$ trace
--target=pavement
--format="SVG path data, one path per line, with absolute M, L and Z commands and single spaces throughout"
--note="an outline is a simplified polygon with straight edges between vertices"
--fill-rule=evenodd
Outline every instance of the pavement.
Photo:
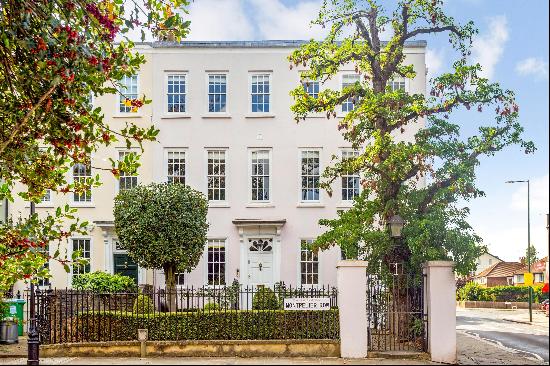
M 320 358 L 213 358 L 148 358 L 144 359 L 138 358 L 106 358 L 98 357 L 96 358 L 66 358 L 42 359 L 40 364 L 47 365 L 198 365 L 200 364 L 207 365 L 286 365 L 290 364 L 297 365 L 397 365 L 421 365 L 430 364 L 429 362 L 418 360 L 403 360 L 374 358 L 362 359 Z M 5 365 L 22 365 L 26 363 L 26 359 L 0 359 L 0 364 Z
M 528 310 L 480 309 L 465 309 L 457 308 L 457 331 L 463 341 L 468 341 L 469 346 L 465 346 L 458 342 L 459 352 L 459 363 L 466 364 L 549 364 L 549 321 L 543 313 L 537 310 L 533 312 L 533 324 L 529 323 Z

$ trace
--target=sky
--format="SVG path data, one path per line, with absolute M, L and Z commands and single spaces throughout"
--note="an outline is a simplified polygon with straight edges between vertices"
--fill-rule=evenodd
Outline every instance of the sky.
M 444 7 L 447 13 L 461 23 L 473 20 L 480 31 L 473 44 L 472 62 L 478 62 L 482 65 L 484 76 L 506 88 L 515 91 L 520 109 L 520 121 L 525 129 L 524 138 L 535 143 L 537 150 L 534 154 L 525 155 L 519 147 L 510 147 L 493 157 L 482 159 L 477 174 L 477 186 L 486 192 L 486 196 L 467 203 L 471 210 L 470 223 L 488 247 L 490 252 L 504 260 L 515 261 L 525 254 L 527 243 L 527 184 L 504 184 L 508 180 L 530 180 L 531 226 L 531 242 L 541 257 L 548 255 L 548 233 L 546 227 L 546 215 L 549 211 L 549 66 L 549 35 L 548 0 L 535 0 L 526 2 L 493 0 L 445 0 Z M 191 22 L 191 29 L 188 40 L 252 40 L 275 39 L 306 39 L 323 37 L 324 31 L 319 27 L 311 27 L 308 23 L 317 16 L 322 0 L 194 0 L 190 5 L 188 18 Z M 417 38 L 429 42 L 426 57 L 430 77 L 449 70 L 455 57 L 445 36 Z M 474 134 L 478 125 L 487 123 L 493 116 L 486 113 L 469 112 L 454 115 L 454 122 L 460 122 L 465 136 Z M 393 1 L 385 1 L 387 10 L 392 10 Z

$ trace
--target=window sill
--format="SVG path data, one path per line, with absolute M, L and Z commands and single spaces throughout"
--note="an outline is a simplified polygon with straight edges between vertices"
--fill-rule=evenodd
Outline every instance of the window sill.
M 353 202 L 351 201 L 349 202 L 343 201 L 339 203 L 336 208 L 338 209 L 343 208 L 352 208 L 353 206 Z
M 319 113 L 315 113 L 306 116 L 306 119 L 318 119 L 322 118 L 326 119 L 326 114 Z
M 114 113 L 116 114 L 112 115 L 112 118 L 142 118 L 144 114 L 140 113 Z
M 325 206 L 326 205 L 320 202 L 299 202 L 296 207 L 301 208 L 324 208 Z
M 184 118 L 186 119 L 191 118 L 191 115 L 188 113 L 166 113 L 161 116 L 161 119 L 177 119 Z
M 55 206 L 53 202 L 49 202 L 45 203 L 35 204 L 35 208 L 54 208 Z M 30 208 L 30 204 L 27 203 L 25 206 L 25 208 Z
M 70 207 L 79 208 L 95 208 L 95 204 L 89 202 L 85 203 L 71 202 L 70 205 Z
M 252 113 L 252 112 L 245 115 L 245 118 L 249 119 L 258 118 L 275 118 L 275 114 L 271 113 Z
M 229 203 L 223 202 L 209 202 L 209 208 L 229 208 L 231 207 Z
M 244 207 L 251 208 L 272 208 L 276 206 L 272 203 L 249 203 Z
M 213 113 L 206 113 L 202 115 L 201 114 L 201 118 L 207 119 L 224 118 L 231 118 L 231 115 L 228 113 L 223 112 L 217 113 L 211 112 Z

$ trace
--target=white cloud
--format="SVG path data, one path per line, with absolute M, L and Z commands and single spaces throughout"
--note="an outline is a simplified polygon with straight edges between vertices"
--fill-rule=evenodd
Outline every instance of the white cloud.
M 509 37 L 507 25 L 507 20 L 505 16 L 501 15 L 490 18 L 489 21 L 488 33 L 482 34 L 476 37 L 473 42 L 472 53 L 474 63 L 480 63 L 483 69 L 480 75 L 489 79 L 493 76 L 496 64 L 498 63 L 504 51 L 504 46 Z
M 444 50 L 442 49 L 436 50 L 428 48 L 426 52 L 426 64 L 428 71 L 428 76 L 427 74 L 428 79 L 438 75 L 441 72 L 445 57 L 444 56 Z
M 530 57 L 519 61 L 516 65 L 516 71 L 521 75 L 530 75 L 534 76 L 538 79 L 548 79 L 549 73 L 549 67 L 548 63 L 541 58 Z
M 201 0 L 192 2 L 189 8 L 190 32 L 186 40 L 248 40 L 253 39 L 253 26 L 245 14 L 243 7 L 243 1 L 235 0 Z
M 287 6 L 279 0 L 248 0 L 254 9 L 254 20 L 259 31 L 260 38 L 265 39 L 309 39 L 313 38 L 318 39 L 322 38 L 328 31 L 317 25 L 311 26 L 310 21 L 314 20 L 318 15 L 321 5 L 321 0 L 306 1 Z

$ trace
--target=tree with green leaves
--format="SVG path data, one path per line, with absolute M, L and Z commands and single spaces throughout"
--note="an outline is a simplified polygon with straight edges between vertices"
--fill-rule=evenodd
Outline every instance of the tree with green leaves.
M 122 249 L 128 250 L 129 257 L 142 267 L 150 269 L 163 269 L 165 275 L 170 311 L 175 311 L 175 299 L 176 273 L 188 272 L 195 268 L 201 257 L 205 246 L 208 226 L 207 220 L 208 202 L 203 194 L 183 184 L 177 183 L 153 183 L 146 186 L 141 186 L 128 190 L 122 191 L 115 199 L 114 212 L 115 230 Z
M 134 145 L 141 147 L 143 141 L 154 140 L 158 131 L 152 127 L 140 127 L 130 123 L 120 128 L 105 121 L 101 108 L 91 108 L 90 98 L 112 93 L 120 93 L 120 79 L 136 73 L 145 61 L 143 56 L 134 51 L 134 44 L 126 35 L 131 31 L 141 31 L 143 40 L 146 31 L 159 38 L 173 37 L 179 39 L 187 34 L 189 22 L 184 21 L 177 10 L 184 10 L 188 0 L 0 0 L 0 136 L 0 200 L 7 199 L 12 201 L 17 194 L 25 200 L 38 202 L 47 190 L 63 193 L 76 192 L 80 193 L 100 184 L 98 176 L 77 182 L 66 182 L 66 173 L 76 164 L 89 164 L 90 154 L 118 140 L 129 146 Z M 47 245 L 64 240 L 73 233 L 85 231 L 87 224 L 75 219 L 75 210 L 67 207 L 57 211 L 54 215 L 39 219 L 36 214 L 29 219 L 10 220 L 0 225 L 0 293 L 20 279 L 47 275 L 41 265 L 50 258 L 45 249 Z M 120 162 L 112 161 L 110 166 L 92 166 L 93 169 L 110 170 L 116 176 L 122 171 L 133 172 L 139 164 L 135 152 Z M 142 95 L 136 99 L 126 98 L 124 102 L 133 112 L 149 101 Z M 52 258 L 66 263 L 66 259 L 57 250 Z M 15 192 L 17 184 L 24 187 L 22 191 Z
M 520 262 L 526 264 L 530 263 L 532 264 L 538 260 L 538 253 L 536 248 L 532 245 L 531 245 L 526 249 L 525 254 L 525 256 L 520 258 Z
M 526 153 L 534 152 L 534 145 L 522 138 L 523 129 L 518 120 L 518 109 L 513 92 L 480 76 L 481 65 L 468 63 L 473 38 L 478 32 L 472 22 L 461 24 L 444 13 L 442 0 L 400 0 L 395 5 L 395 9 L 388 11 L 374 0 L 325 0 L 318 17 L 313 23 L 331 29 L 322 41 L 312 40 L 288 56 L 292 67 L 302 65 L 307 68 L 301 75 L 302 81 L 315 80 L 325 81 L 335 76 L 344 65 L 354 65 L 359 81 L 340 90 L 325 89 L 315 98 L 309 96 L 301 85 L 292 91 L 295 103 L 292 107 L 297 123 L 311 113 L 326 113 L 327 118 L 332 118 L 344 137 L 359 153 L 357 157 L 338 158 L 324 171 L 321 186 L 331 192 L 331 183 L 344 174 L 357 171 L 361 177 L 362 192 L 355 200 L 353 208 L 338 214 L 338 218 L 319 221 L 329 229 L 314 242 L 314 249 L 323 249 L 338 244 L 349 257 L 364 257 L 374 271 L 382 263 L 403 263 L 416 270 L 424 260 L 451 259 L 456 262 L 456 272 L 465 275 L 475 269 L 475 260 L 483 251 L 482 242 L 467 221 L 469 210 L 461 204 L 484 194 L 475 184 L 476 170 L 482 157 L 491 156 L 511 145 L 518 145 Z M 402 90 L 392 90 L 388 83 L 398 77 L 413 79 L 418 71 L 407 61 L 405 50 L 407 42 L 425 36 L 448 37 L 449 45 L 458 55 L 451 71 L 432 78 L 429 83 L 429 94 L 410 94 Z M 386 228 L 387 220 L 397 214 L 406 219 L 402 241 L 395 242 L 391 240 Z M 495 111 L 492 117 L 481 114 L 467 122 L 455 120 L 457 110 Z M 466 136 L 461 132 L 461 124 L 479 121 L 477 134 Z M 336 110 L 345 101 L 353 102 L 353 109 L 340 119 L 336 119 Z M 401 135 L 418 123 L 422 125 L 410 143 Z M 390 30 L 391 38 L 385 42 L 381 40 L 381 33 Z

